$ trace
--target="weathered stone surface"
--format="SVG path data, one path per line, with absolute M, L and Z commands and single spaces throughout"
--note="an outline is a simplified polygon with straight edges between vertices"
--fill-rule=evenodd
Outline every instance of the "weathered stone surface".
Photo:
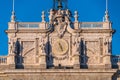
M 119 62 L 113 65 L 117 66 L 115 70 L 111 67 L 113 66 L 112 59 L 111 47 L 112 39 L 112 35 L 114 31 L 111 27 L 111 21 L 110 23 L 107 19 L 107 22 L 78 22 L 78 14 L 76 10 L 74 15 L 75 21 L 73 22 L 72 23 L 70 17 L 71 13 L 68 9 L 62 10 L 63 9 L 56 10 L 52 10 L 51 8 L 49 18 L 50 22 L 49 23 L 45 21 L 45 15 L 43 10 L 42 15 L 42 22 L 9 22 L 9 26 L 7 31 L 6 32 L 8 35 L 8 50 L 9 48 L 8 56 L 0 58 L 0 80 L 119 80 L 119 70 L 116 70 L 120 68 Z
M 71 69 L 65 70 L 67 69 L 55 69 L 47 70 L 41 69 L 43 70 L 7 70 L 4 72 L 8 74 L 1 73 L 2 78 L 0 79 L 4 78 L 5 80 L 9 79 L 10 80 L 10 79 L 15 80 L 13 79 L 18 80 L 54 80 L 52 79 L 57 80 L 84 80 L 82 79 L 87 80 L 112 80 L 111 78 L 113 77 L 111 77 L 114 73 L 115 71 L 116 73 L 116 70 L 112 70 L 96 69 L 92 70 L 88 69 L 85 70 L 84 68 L 84 70 L 76 69 L 75 70 Z

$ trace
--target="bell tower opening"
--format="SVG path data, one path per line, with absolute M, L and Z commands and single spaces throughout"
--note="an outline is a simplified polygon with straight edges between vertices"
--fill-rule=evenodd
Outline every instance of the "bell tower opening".
M 53 0 L 53 9 L 58 10 L 59 9 L 63 9 L 64 10 L 68 8 L 68 1 L 66 0 Z

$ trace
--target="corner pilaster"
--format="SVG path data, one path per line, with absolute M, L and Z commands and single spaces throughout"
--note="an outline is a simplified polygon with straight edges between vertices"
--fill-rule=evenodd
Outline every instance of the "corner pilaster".
M 112 64 L 111 63 L 111 55 L 110 54 L 106 54 L 103 59 L 104 61 L 104 68 L 109 69 L 111 69 L 112 65 L 111 67 Z
M 80 61 L 79 57 L 80 59 L 79 54 L 74 54 L 73 57 L 73 68 L 75 69 L 79 69 L 80 67 L 80 62 L 79 59 Z
M 39 62 L 41 70 L 42 69 L 46 69 L 47 65 L 46 67 L 46 54 L 41 54 L 39 58 Z
M 17 25 L 16 22 L 9 22 L 8 25 L 8 29 L 12 29 L 16 30 L 17 29 Z
M 15 54 L 9 54 L 7 60 L 7 64 L 8 64 L 10 69 L 15 69 Z
M 113 24 L 110 22 L 104 22 L 103 24 L 103 28 L 106 29 L 112 29 L 111 25 Z

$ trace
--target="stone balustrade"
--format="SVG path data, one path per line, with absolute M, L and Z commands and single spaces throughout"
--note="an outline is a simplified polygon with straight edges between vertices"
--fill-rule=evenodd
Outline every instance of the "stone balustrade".
M 91 29 L 95 28 L 93 29 L 103 28 L 103 22 L 82 22 L 80 23 L 79 24 L 79 28 L 84 28 L 82 29 L 87 28 Z
M 0 56 L 0 65 L 8 64 L 7 63 L 7 56 Z
M 17 25 L 18 29 L 27 29 L 25 28 L 30 29 L 31 28 L 32 29 L 36 29 L 37 28 L 38 29 L 39 28 L 39 24 L 41 23 L 34 22 L 36 23 L 32 22 L 28 23 L 30 22 L 18 22 Z
M 82 29 L 88 29 L 86 28 L 91 29 L 103 29 L 103 26 L 104 22 L 79 22 L 79 28 Z M 18 22 L 17 25 L 18 29 L 39 29 L 40 28 L 40 24 L 43 24 L 42 22 Z M 47 23 L 43 23 L 48 25 L 45 26 L 48 27 L 49 27 L 49 23 L 45 22 Z
M 120 69 L 120 55 L 118 58 L 118 65 Z
M 111 63 L 112 61 L 112 65 L 117 65 L 119 69 L 120 67 L 120 55 L 118 56 L 112 56 Z
M 120 56 L 112 56 L 112 62 L 120 62 Z
M 17 25 L 17 29 L 47 29 L 49 28 L 49 23 L 45 22 L 18 22 Z M 44 27 L 45 28 L 43 28 L 43 27 Z

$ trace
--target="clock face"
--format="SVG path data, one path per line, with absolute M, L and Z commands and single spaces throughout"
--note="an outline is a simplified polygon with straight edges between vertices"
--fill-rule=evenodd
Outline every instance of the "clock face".
M 58 55 L 64 55 L 68 50 L 68 43 L 63 39 L 59 39 L 57 40 L 53 43 L 52 50 L 53 54 Z

